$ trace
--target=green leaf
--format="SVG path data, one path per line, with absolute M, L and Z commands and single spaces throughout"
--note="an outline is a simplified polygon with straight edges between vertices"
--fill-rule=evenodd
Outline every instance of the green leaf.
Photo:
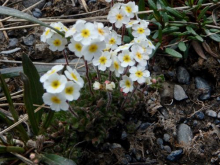
M 197 40 L 203 42 L 204 41 L 202 37 L 198 35 L 195 36 Z
M 211 7 L 208 6 L 206 6 L 201 12 L 197 18 L 198 22 L 203 16 L 204 18 L 206 11 Z
M 36 136 L 37 135 L 39 130 L 36 118 L 37 118 L 37 116 L 34 112 L 33 100 L 30 90 L 31 92 L 31 86 L 30 82 L 28 78 L 25 74 L 21 73 L 20 74 L 22 81 L 23 79 L 24 87 L 24 101 L 25 105 L 28 115 L 30 123 L 32 127 L 33 132 Z
M 179 29 L 179 27 L 172 26 L 170 27 L 164 28 L 162 31 L 163 34 L 166 34 L 178 31 Z
M 3 15 L 7 15 L 16 17 L 24 19 L 34 23 L 41 24 L 39 25 L 47 27 L 51 29 L 52 29 L 62 36 L 64 36 L 64 33 L 63 33 L 56 29 L 48 25 L 34 17 L 28 14 L 27 14 L 15 9 L 3 6 L 0 6 L 0 14 Z
M 148 0 L 148 1 L 150 8 L 154 9 L 152 10 L 157 10 L 157 7 L 153 0 Z
M 184 52 L 185 50 L 186 52 L 186 46 L 184 42 L 182 40 L 180 43 L 179 41 L 178 47 L 180 50 Z
M 220 35 L 213 33 L 212 33 L 207 29 L 205 29 L 205 32 L 208 36 L 209 37 L 213 40 L 217 42 L 220 42 Z
M 28 78 L 30 82 L 31 86 L 29 90 L 30 90 L 30 94 L 34 104 L 42 105 L 43 104 L 43 100 L 42 97 L 44 93 L 44 91 L 42 83 L 40 81 L 40 77 L 36 68 L 32 62 L 28 57 L 28 56 L 24 54 L 22 57 L 22 60 L 23 70 L 25 74 Z M 43 109 L 42 109 L 36 113 L 36 120 L 38 125 L 39 125 L 43 111 Z M 35 108 L 37 108 L 36 106 Z
M 183 14 L 182 14 L 176 10 L 170 7 L 166 7 L 166 11 L 167 11 L 178 18 L 183 19 L 184 15 L 183 17 Z
M 188 26 L 186 26 L 187 32 L 188 30 L 191 34 L 196 35 L 197 35 L 197 34 L 192 27 Z
M 131 42 L 131 38 L 129 36 L 125 35 L 124 35 L 123 39 L 124 43 L 130 43 Z
M 141 11 L 145 11 L 145 0 L 139 0 L 138 7 L 140 12 Z M 142 19 L 146 18 L 148 16 L 145 14 L 139 14 L 139 18 Z
M 40 157 L 41 161 L 42 161 L 49 165 L 75 165 L 77 164 L 73 161 L 69 159 L 53 154 L 41 154 Z
M 173 49 L 170 48 L 166 48 L 165 51 L 166 53 L 174 57 L 181 58 L 182 58 L 182 55 L 178 52 Z
M 50 125 L 52 121 L 55 111 L 51 110 L 49 110 L 49 112 L 47 116 L 43 122 L 42 126 L 39 133 L 40 134 L 44 133 L 44 132 Z

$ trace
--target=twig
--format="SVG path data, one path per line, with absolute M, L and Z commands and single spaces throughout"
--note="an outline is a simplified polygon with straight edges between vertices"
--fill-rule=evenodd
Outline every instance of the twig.
M 95 96 L 94 95 L 94 94 L 91 87 L 91 82 L 89 76 L 89 71 L 87 70 L 89 70 L 87 61 L 84 59 L 85 64 L 86 68 L 86 75 L 89 86 L 89 88 L 91 95 Z
M 86 0 L 79 0 L 81 1 L 84 8 L 87 13 L 89 12 L 88 9 L 88 7 L 85 1 Z
M 6 0 L 2 6 L 5 6 L 9 1 L 10 0 Z
M 9 38 L 6 31 L 3 31 L 3 33 L 7 41 L 9 40 Z M 2 6 L 5 6 L 9 1 L 10 0 L 6 0 Z M 4 27 L 4 26 L 2 22 L 0 22 L 0 25 L 3 29 Z
M 11 99 L 14 99 L 23 97 L 23 94 L 22 94 L 20 95 L 19 95 L 11 97 Z M 5 96 L 4 98 L 1 98 L 0 101 L 2 101 L 7 100 Z
M 26 104 L 22 103 L 13 103 L 13 105 L 18 106 L 22 106 Z M 9 105 L 8 103 L 3 103 L 5 104 L 0 104 L 0 107 L 5 107 Z M 38 107 L 42 105 L 34 104 L 32 105 L 36 107 Z M 43 108 L 51 109 L 50 108 L 49 106 L 43 106 Z
M 23 90 L 19 90 L 21 91 L 18 91 L 14 93 L 11 94 L 11 96 L 13 96 L 22 92 L 23 92 Z M 1 97 L 0 100 L 7 98 L 5 97 Z

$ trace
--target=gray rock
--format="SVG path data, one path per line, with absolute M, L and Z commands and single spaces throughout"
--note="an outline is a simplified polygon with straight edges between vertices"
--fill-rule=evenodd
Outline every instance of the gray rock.
M 18 43 L 18 39 L 16 38 L 13 38 L 9 39 L 9 48 L 13 48 L 17 46 Z
M 166 145 L 162 148 L 169 153 L 171 153 L 172 150 L 171 150 L 170 146 Z
M 26 0 L 21 3 L 27 8 L 33 5 L 38 2 L 40 1 L 38 0 Z M 43 0 L 41 3 L 36 6 L 36 8 L 41 8 L 39 9 L 43 8 L 44 4 L 45 6 L 46 0 Z
M 217 96 L 217 101 L 220 101 L 220 95 L 218 98 Z
M 163 115 L 165 120 L 169 119 L 169 113 L 167 109 L 163 107 L 159 109 L 160 113 Z
M 34 17 L 39 18 L 42 16 L 42 13 L 40 9 L 37 8 L 36 7 L 32 13 Z
M 219 118 L 220 120 L 220 112 L 218 112 L 217 118 Z
M 169 142 L 170 138 L 170 135 L 168 134 L 164 134 L 163 139 L 165 142 Z
M 29 35 L 23 38 L 23 40 L 24 44 L 28 46 L 32 46 L 35 42 L 35 37 L 32 33 L 31 35 Z
M 121 139 L 124 140 L 127 138 L 127 134 L 126 131 L 123 131 L 121 135 Z
M 188 125 L 184 124 L 180 124 L 177 131 L 177 138 L 179 143 L 187 143 L 191 142 L 191 141 L 193 137 L 193 135 L 191 129 Z
M 185 92 L 183 88 L 179 85 L 175 85 L 174 88 L 174 98 L 179 101 L 184 100 L 182 99 L 187 99 L 188 97 Z
M 121 145 L 117 143 L 113 143 L 110 147 L 112 149 L 118 148 L 122 148 L 122 146 Z
M 190 76 L 188 72 L 185 68 L 180 66 L 179 68 L 178 66 L 177 73 L 177 79 L 179 83 L 184 84 L 189 84 Z
M 148 122 L 145 123 L 142 123 L 139 128 L 139 131 L 146 131 L 146 129 L 152 124 Z
M 220 120 L 217 119 L 214 121 L 215 125 L 216 125 L 220 124 Z
M 194 119 L 193 124 L 194 127 L 197 126 L 198 122 L 199 121 L 195 120 Z
M 215 118 L 216 116 L 217 118 L 217 113 L 215 111 L 211 110 L 207 110 L 206 113 L 207 116 Z
M 0 31 L 0 41 L 4 41 L 5 39 L 4 35 L 2 31 Z
M 196 119 L 203 120 L 205 116 L 203 112 L 198 112 L 194 115 Z
M 180 160 L 181 155 L 182 157 L 183 151 L 182 149 L 178 150 L 172 152 L 167 156 L 167 160 L 174 162 L 178 160 L 179 158 Z
M 211 87 L 207 82 L 207 81 L 200 77 L 197 77 L 195 78 L 196 88 L 201 90 L 202 92 L 203 90 L 203 95 L 202 93 L 199 97 L 200 100 L 206 100 L 210 98 L 211 96 L 211 89 L 212 91 Z
M 163 145 L 163 139 L 159 138 L 157 138 L 157 144 L 159 145 Z

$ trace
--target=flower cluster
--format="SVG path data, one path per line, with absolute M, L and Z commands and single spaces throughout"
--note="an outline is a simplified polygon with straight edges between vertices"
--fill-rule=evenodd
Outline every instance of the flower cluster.
M 93 85 L 93 89 L 95 90 L 99 90 L 112 91 L 115 87 L 115 83 L 113 82 L 111 82 L 107 80 L 102 84 L 98 83 L 100 82 L 95 81 Z
M 44 103 L 50 105 L 51 109 L 57 111 L 61 110 L 60 109 L 64 110 L 68 110 L 69 106 L 67 102 L 67 101 L 71 101 L 76 100 L 79 98 L 80 94 L 79 90 L 83 87 L 84 83 L 83 79 L 82 79 L 77 71 L 68 66 L 67 66 L 65 72 L 64 70 L 65 75 L 61 75 L 57 73 L 65 68 L 64 67 L 63 65 L 57 65 L 53 67 L 40 78 L 40 80 L 43 84 L 44 89 L 45 87 L 46 93 L 44 93 L 43 98 Z

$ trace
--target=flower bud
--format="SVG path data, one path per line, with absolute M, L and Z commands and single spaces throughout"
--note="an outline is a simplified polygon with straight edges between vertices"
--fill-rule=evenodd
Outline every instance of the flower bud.
M 114 87 L 115 89 L 115 83 L 113 82 L 109 83 L 111 82 L 107 83 L 106 84 L 106 90 L 108 90 L 112 91 L 113 89 Z
M 93 89 L 95 90 L 99 90 L 101 88 L 101 84 L 99 82 L 95 81 L 95 83 L 93 85 Z
M 35 159 L 36 156 L 35 153 L 31 153 L 29 157 L 31 160 Z
M 151 82 L 154 84 L 158 82 L 157 81 L 154 77 L 152 80 L 151 78 Z

